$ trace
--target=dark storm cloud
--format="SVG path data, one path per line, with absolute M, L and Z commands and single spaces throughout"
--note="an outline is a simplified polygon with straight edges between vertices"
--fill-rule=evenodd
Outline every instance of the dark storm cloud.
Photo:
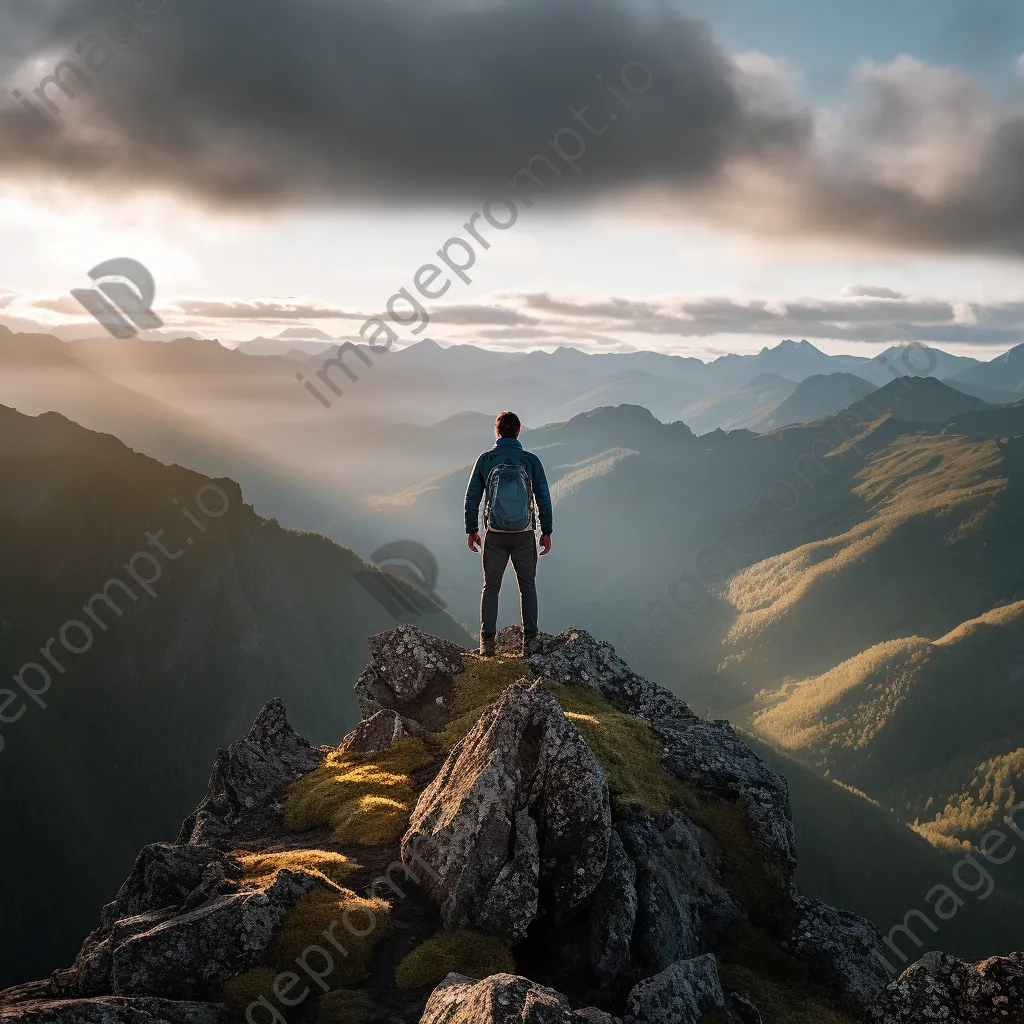
M 0 153 L 7 172 L 46 169 L 116 187 L 119 181 L 169 185 L 221 202 L 269 204 L 377 195 L 434 198 L 507 188 L 510 176 L 538 150 L 556 159 L 547 144 L 559 127 L 574 125 L 568 107 L 591 107 L 586 115 L 601 137 L 586 136 L 595 154 L 582 177 L 584 189 L 665 181 L 681 184 L 706 180 L 730 157 L 797 145 L 808 126 L 801 114 L 786 110 L 748 110 L 740 94 L 740 75 L 703 26 L 672 11 L 668 5 L 621 0 L 308 0 L 166 0 L 127 0 L 159 12 L 136 20 L 149 36 L 137 53 L 110 45 L 110 65 L 94 75 L 88 93 L 66 77 L 81 95 L 70 101 L 51 88 L 65 120 L 101 126 L 95 134 L 50 132 L 14 103 L 0 119 Z M 107 0 L 73 0 L 57 14 L 34 24 L 36 38 L 44 26 L 55 44 L 45 52 L 50 68 L 90 33 L 102 33 L 114 4 Z M 649 65 L 656 82 L 642 97 L 630 94 L 619 80 L 619 68 L 632 59 Z M 603 74 L 633 106 L 626 110 L 595 76 Z M 632 81 L 643 84 L 644 72 L 634 67 Z M 129 34 L 122 19 L 114 23 L 117 34 Z
M 268 207 L 325 203 L 457 201 L 470 209 L 486 194 L 509 190 L 510 178 L 539 152 L 554 163 L 532 165 L 554 194 L 565 200 L 648 187 L 646 205 L 661 215 L 693 215 L 771 237 L 824 237 L 904 249 L 1009 251 L 1007 234 L 1024 228 L 1024 110 L 995 103 L 970 76 L 902 57 L 884 66 L 867 64 L 855 71 L 850 105 L 815 117 L 786 66 L 765 56 L 726 54 L 705 25 L 656 0 L 177 0 L 71 0 L 67 3 L 15 1 L 0 14 L 0 62 L 36 49 L 40 60 L 22 62 L 8 84 L 29 96 L 59 61 L 70 56 L 88 73 L 86 86 L 65 66 L 66 97 L 53 82 L 45 93 L 59 110 L 57 129 L 27 113 L 13 96 L 0 112 L 0 175 L 34 181 L 51 174 L 116 195 L 138 188 L 167 189 L 220 206 Z M 588 149 L 579 175 L 553 153 L 549 142 L 565 126 L 579 131 Z M 618 80 L 619 70 L 630 60 L 649 66 L 654 82 L 642 96 L 629 93 Z M 135 29 L 115 15 L 114 9 L 134 12 Z M 606 90 L 611 83 L 630 105 L 627 109 Z M 599 135 L 572 118 L 573 105 Z M 147 34 L 135 51 L 132 31 Z

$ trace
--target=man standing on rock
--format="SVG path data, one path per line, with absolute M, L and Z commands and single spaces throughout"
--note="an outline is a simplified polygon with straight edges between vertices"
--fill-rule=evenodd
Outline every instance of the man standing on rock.
M 540 521 L 540 554 L 545 555 L 551 550 L 552 504 L 543 466 L 535 454 L 525 451 L 518 439 L 521 429 L 520 419 L 514 412 L 505 411 L 496 418 L 496 442 L 493 448 L 480 455 L 470 477 L 465 500 L 465 521 L 469 549 L 475 553 L 481 550 L 484 582 L 481 603 L 480 654 L 494 657 L 496 626 L 501 582 L 510 558 L 516 573 L 520 592 L 525 655 L 536 651 L 538 630 L 536 511 Z M 480 501 L 485 500 L 485 539 L 481 542 L 478 520 Z

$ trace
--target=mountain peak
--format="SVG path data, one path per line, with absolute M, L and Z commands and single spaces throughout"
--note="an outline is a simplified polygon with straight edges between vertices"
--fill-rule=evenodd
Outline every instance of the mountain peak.
M 540 638 L 536 651 L 524 658 L 521 628 L 504 629 L 497 638 L 498 657 L 485 659 L 408 624 L 369 638 L 370 665 L 355 686 L 364 720 L 335 748 L 313 748 L 292 730 L 280 700 L 266 705 L 247 738 L 220 752 L 205 800 L 183 827 L 177 843 L 148 846 L 71 968 L 7 995 L 4 1020 L 28 1022 L 60 1005 L 62 1012 L 110 1010 L 159 1012 L 163 1019 L 215 1024 L 221 999 L 240 1015 L 284 999 L 278 978 L 297 964 L 375 1016 L 423 1024 L 509 1024 L 493 1005 L 546 1006 L 549 1024 L 608 1019 L 613 1012 L 639 1024 L 659 1024 L 667 998 L 693 1007 L 688 1019 L 751 1020 L 752 1001 L 723 985 L 718 963 L 729 963 L 728 930 L 766 912 L 763 943 L 807 972 L 806 998 L 860 1012 L 881 994 L 887 980 L 878 933 L 865 921 L 799 895 L 787 786 L 726 722 L 705 722 L 668 691 L 634 673 L 609 645 L 578 629 Z M 350 920 L 346 959 L 333 957 L 324 941 L 341 919 Z M 745 852 L 726 871 L 717 856 L 697 854 L 712 842 L 726 856 L 739 843 Z M 371 971 L 380 947 L 391 968 Z M 574 1014 L 561 988 L 587 1009 Z M 687 898 L 665 903 L 665 886 Z M 681 866 L 699 855 L 700 873 Z M 321 997 L 313 986 L 297 1002 Z M 319 828 L 314 849 L 304 835 Z

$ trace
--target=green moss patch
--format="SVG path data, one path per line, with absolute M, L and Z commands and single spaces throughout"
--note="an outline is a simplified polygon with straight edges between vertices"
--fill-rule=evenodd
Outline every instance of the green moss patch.
M 437 986 L 449 973 L 453 972 L 479 979 L 501 973 L 516 973 L 516 965 L 509 946 L 505 940 L 466 929 L 450 932 L 442 932 L 425 941 L 402 960 L 396 970 L 396 984 L 403 989 Z
M 527 664 L 520 658 L 486 658 L 470 654 L 463 657 L 464 671 L 454 677 L 451 708 L 452 719 L 448 725 L 437 737 L 443 754 L 447 754 L 471 731 L 486 707 L 499 697 L 511 685 L 524 677 L 532 681 L 536 678 Z
M 392 933 L 390 906 L 385 900 L 364 898 L 349 890 L 338 888 L 329 890 L 317 889 L 302 898 L 285 920 L 270 951 L 269 962 L 279 970 L 290 970 L 310 945 L 318 945 L 330 954 L 334 962 L 334 969 L 325 980 L 333 988 L 345 987 L 365 977 L 367 963 L 376 945 Z M 318 956 L 311 961 L 322 970 L 322 959 Z M 330 936 L 345 950 L 344 954 L 332 943 Z
M 233 1016 L 238 1019 L 243 1019 L 247 1008 L 262 997 L 272 998 L 274 983 L 278 972 L 271 967 L 261 966 L 250 970 L 222 984 L 220 988 L 220 1000 L 227 1005 Z
M 317 1024 L 373 1024 L 384 1019 L 382 1011 L 365 992 L 344 989 L 328 993 L 321 998 L 318 1005 Z
M 292 785 L 285 798 L 285 823 L 288 828 L 300 832 L 323 826 L 331 827 L 336 842 L 379 845 L 397 841 L 406 830 L 415 799 L 411 776 L 417 770 L 433 763 L 434 757 L 420 738 L 404 737 L 386 751 L 370 758 L 344 756 L 338 752 L 331 753 L 321 766 Z
M 687 793 L 686 788 L 662 767 L 663 745 L 646 721 L 619 711 L 606 699 L 595 691 L 546 681 L 542 683 L 559 702 L 568 718 L 581 734 L 605 771 L 614 803 L 619 811 L 642 810 L 652 813 L 661 813 L 681 804 Z
M 722 954 L 719 958 L 719 972 L 723 981 L 731 989 L 748 995 L 758 1007 L 766 1024 L 856 1024 L 855 1019 L 832 1006 L 828 997 L 813 982 L 807 967 L 780 947 L 764 930 L 750 925 L 742 925 L 730 931 Z
M 764 976 L 749 968 L 726 964 L 721 971 L 723 979 L 732 989 L 744 992 L 757 1006 L 765 1024 L 858 1024 L 856 1019 L 818 1000 L 811 991 L 799 990 Z

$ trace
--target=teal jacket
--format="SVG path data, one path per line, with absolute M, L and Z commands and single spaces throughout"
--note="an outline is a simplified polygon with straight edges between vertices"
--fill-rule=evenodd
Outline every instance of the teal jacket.
M 476 462 L 470 477 L 465 500 L 465 524 L 467 534 L 476 533 L 479 527 L 479 507 L 485 492 L 487 477 L 493 468 L 508 459 L 515 463 L 521 463 L 528 473 L 539 512 L 541 533 L 550 536 L 553 528 L 553 517 L 551 497 L 543 466 L 538 456 L 524 450 L 519 440 L 512 438 L 498 438 L 493 448 L 481 455 Z

